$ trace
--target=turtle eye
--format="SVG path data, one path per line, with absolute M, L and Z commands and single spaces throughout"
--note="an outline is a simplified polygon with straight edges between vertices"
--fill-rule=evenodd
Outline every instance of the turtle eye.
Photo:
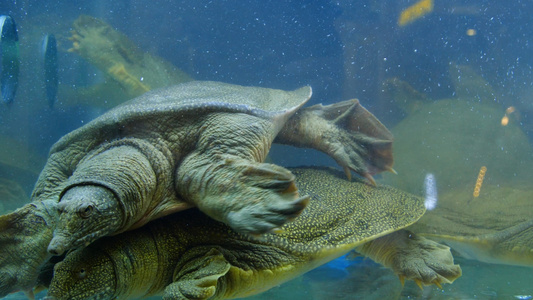
M 77 274 L 79 279 L 81 279 L 85 278 L 86 274 L 86 272 L 85 268 L 81 268 L 78 272 L 78 274 Z
M 92 205 L 86 205 L 88 206 L 84 206 L 80 207 L 79 212 L 78 210 L 79 215 L 83 218 L 88 218 L 92 213 L 94 209 Z

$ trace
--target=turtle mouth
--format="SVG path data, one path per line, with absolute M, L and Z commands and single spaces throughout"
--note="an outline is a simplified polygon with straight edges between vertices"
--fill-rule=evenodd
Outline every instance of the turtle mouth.
M 55 233 L 53 238 L 48 247 L 48 252 L 53 255 L 58 256 L 62 255 L 65 251 L 73 249 L 86 247 L 93 242 L 103 235 L 103 230 L 99 230 L 92 233 L 76 239 L 74 235 L 66 234 L 62 233 L 56 234 Z
M 50 254 L 57 256 L 63 255 L 63 254 L 66 250 L 71 248 L 71 243 L 67 242 L 71 239 L 67 236 L 63 235 L 54 235 L 54 236 L 49 245 L 47 249 Z

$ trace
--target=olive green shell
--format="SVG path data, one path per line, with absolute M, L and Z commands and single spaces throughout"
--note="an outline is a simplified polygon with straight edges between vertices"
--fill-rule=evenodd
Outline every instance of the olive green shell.
M 289 234 L 281 234 L 275 235 L 300 243 L 312 243 L 323 247 L 336 245 L 347 237 L 350 242 L 358 245 L 403 228 L 417 221 L 426 211 L 423 199 L 394 188 L 384 185 L 372 186 L 358 179 L 348 181 L 342 172 L 329 168 L 290 168 L 291 172 L 296 176 L 297 185 L 301 193 L 310 195 L 311 200 L 308 206 L 298 220 L 287 224 L 284 228 Z
M 180 116 L 184 119 L 198 114 L 198 118 L 205 114 L 215 112 L 230 112 L 251 114 L 275 120 L 279 116 L 292 112 L 303 105 L 311 96 L 311 88 L 307 86 L 291 92 L 279 90 L 255 87 L 246 87 L 218 82 L 202 81 L 193 81 L 169 87 L 148 92 L 113 109 L 84 126 L 66 135 L 53 146 L 51 152 L 60 151 L 78 140 L 93 140 L 93 144 L 99 144 L 103 141 L 118 138 L 127 132 L 130 132 L 129 128 L 139 128 L 144 123 L 157 122 L 169 116 Z
M 275 125 L 273 130 L 281 128 L 289 117 L 311 97 L 311 87 L 304 87 L 290 92 L 279 90 L 254 87 L 246 87 L 217 82 L 193 81 L 162 89 L 148 92 L 113 109 L 80 128 L 64 136 L 52 146 L 47 164 L 40 176 L 33 192 L 32 198 L 37 200 L 57 198 L 64 187 L 65 183 L 81 161 L 92 151 L 108 142 L 121 139 L 136 138 L 154 144 L 164 144 L 174 152 L 164 154 L 173 157 L 178 161 L 183 152 L 194 150 L 194 139 L 182 140 L 194 134 L 186 124 L 200 123 L 207 114 L 220 112 L 250 114 L 272 121 Z

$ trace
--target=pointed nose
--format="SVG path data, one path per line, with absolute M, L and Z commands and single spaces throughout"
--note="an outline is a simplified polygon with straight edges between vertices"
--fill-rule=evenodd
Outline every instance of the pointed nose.
M 66 238 L 60 235 L 58 236 L 54 236 L 48 247 L 48 252 L 53 255 L 55 256 L 59 256 L 61 255 L 65 252 L 66 248 Z

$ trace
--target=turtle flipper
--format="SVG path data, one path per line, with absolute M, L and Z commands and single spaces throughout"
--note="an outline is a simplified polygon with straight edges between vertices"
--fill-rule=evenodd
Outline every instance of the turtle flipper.
M 459 265 L 454 265 L 453 257 L 448 247 L 416 235 L 406 230 L 401 230 L 360 246 L 355 250 L 387 267 L 391 268 L 399 277 L 403 285 L 404 279 L 413 280 L 418 286 L 436 284 L 439 288 L 444 283 L 451 283 L 456 279 L 460 277 L 462 273 Z
M 223 159 L 214 166 L 209 164 L 208 170 L 203 170 L 201 166 L 207 157 L 201 154 L 193 154 L 184 160 L 178 171 L 177 188 L 180 194 L 193 201 L 199 209 L 214 219 L 224 222 L 238 232 L 246 234 L 262 234 L 273 230 L 298 216 L 306 206 L 309 200 L 308 196 L 300 197 L 296 188 L 294 175 L 285 168 L 271 164 L 254 162 L 235 157 Z
M 175 271 L 174 278 L 174 282 L 166 287 L 163 296 L 163 300 L 186 299 L 207 299 L 212 297 L 217 291 L 217 284 L 219 278 L 227 274 L 231 266 L 230 264 L 219 251 L 213 248 L 203 256 L 196 257 Z
M 290 119 L 277 137 L 276 142 L 302 147 L 311 147 L 323 152 L 335 159 L 346 170 L 352 170 L 373 182 L 372 175 L 385 171 L 392 171 L 393 160 L 392 151 L 393 136 L 382 123 L 362 106 L 358 100 L 350 100 L 324 106 L 320 104 L 303 109 L 298 112 Z

